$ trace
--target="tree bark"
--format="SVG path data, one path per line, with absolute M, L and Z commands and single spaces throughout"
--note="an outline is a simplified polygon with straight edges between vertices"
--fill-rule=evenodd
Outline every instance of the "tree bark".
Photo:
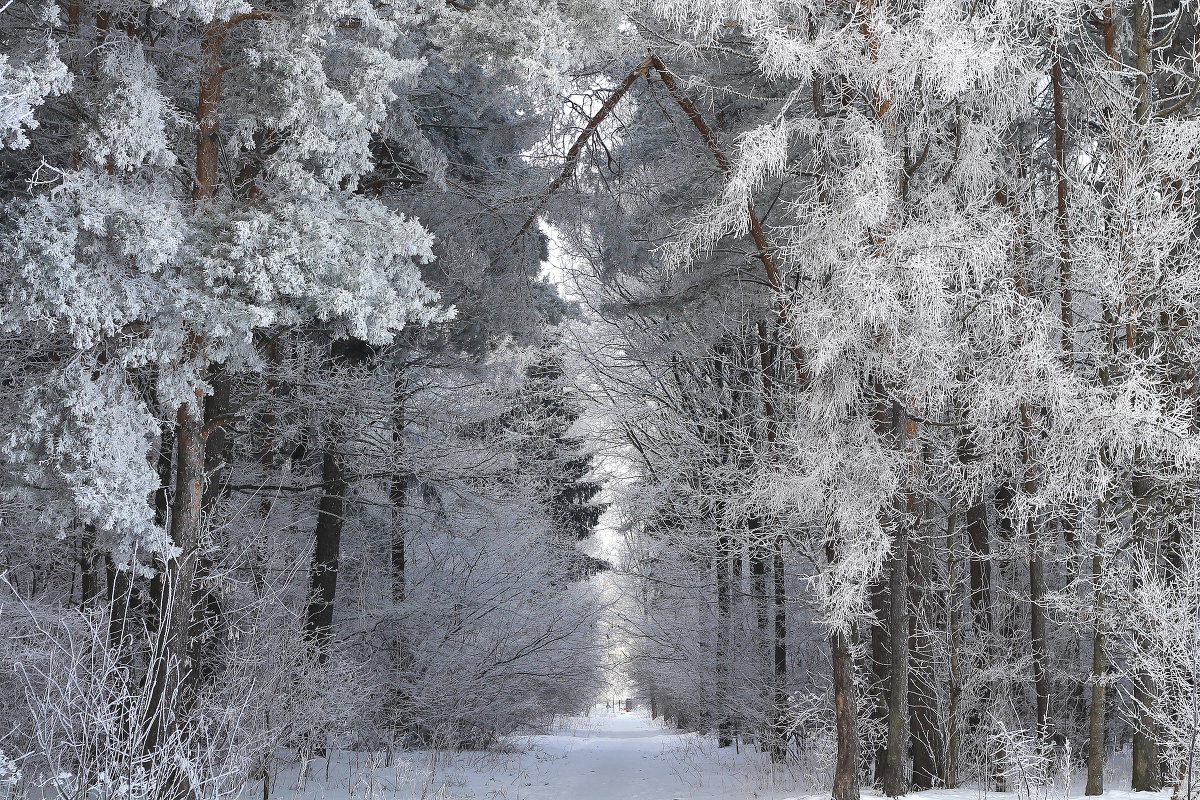
M 390 479 L 389 492 L 391 531 L 390 556 L 393 600 L 398 603 L 405 600 L 407 559 L 405 530 L 407 507 L 407 498 L 411 475 L 400 463 L 404 450 L 404 431 L 406 427 L 404 381 L 402 373 L 396 380 L 392 424 L 393 445 L 394 471 Z
M 960 730 L 958 722 L 962 691 L 961 642 L 957 598 L 958 581 L 957 566 L 958 562 L 955 556 L 957 512 L 952 510 L 946 521 L 946 546 L 947 596 L 946 609 L 949 638 L 949 673 L 946 751 L 942 780 L 945 788 L 953 789 L 958 787 L 958 769 L 960 746 Z
M 327 422 L 326 443 L 322 459 L 322 489 L 314 532 L 314 545 L 310 573 L 310 600 L 306 614 L 306 631 L 315 648 L 319 663 L 325 664 L 329 658 L 340 557 L 340 547 L 347 507 L 348 483 L 339 447 L 344 439 L 344 426 L 339 415 L 333 415 Z M 337 339 L 330 343 L 330 356 L 333 364 L 361 364 L 367 356 L 364 342 L 348 339 Z
M 908 647 L 909 617 L 907 606 L 908 588 L 907 570 L 908 552 L 908 523 L 901 521 L 896 527 L 889 577 L 889 594 L 891 599 L 888 622 L 888 637 L 890 656 L 888 675 L 888 712 L 887 717 L 886 768 L 883 781 L 883 793 L 891 797 L 896 797 L 907 793 L 909 788 L 905 770 L 908 742 L 909 651 Z
M 90 523 L 84 523 L 82 527 L 82 533 L 79 543 L 79 553 L 78 560 L 80 571 L 80 603 L 83 608 L 94 606 L 103 595 L 102 580 L 102 568 L 103 560 L 96 550 L 96 527 Z
M 912 484 L 913 476 L 908 474 L 905 507 L 896 511 L 889 577 L 888 645 L 889 649 L 887 740 L 887 762 L 883 783 L 883 794 L 895 797 L 908 793 L 909 785 L 906 764 L 909 746 L 909 614 L 908 603 L 909 535 L 916 508 Z M 911 446 L 909 424 L 904 408 L 894 401 L 892 408 L 895 444 L 908 452 Z
M 171 540 L 179 552 L 162 566 L 159 587 L 157 628 L 148 669 L 148 698 L 144 718 L 144 749 L 148 757 L 155 758 L 157 750 L 171 734 L 186 707 L 193 670 L 190 636 L 193 612 L 193 591 L 202 526 L 202 508 L 205 450 L 205 433 L 203 421 L 203 393 L 196 389 L 194 403 L 180 406 L 177 412 L 176 430 L 175 485 L 170 510 Z M 169 784 L 162 789 L 167 800 L 193 797 L 193 790 L 183 770 L 172 770 Z
M 714 564 L 717 599 L 716 666 L 716 702 L 718 742 L 719 747 L 732 746 L 732 721 L 730 715 L 730 683 L 729 664 L 731 659 L 730 624 L 732 597 L 730 554 L 731 547 L 730 538 L 723 530 L 717 541 L 717 551 Z
M 988 525 L 988 499 L 984 498 L 977 502 L 973 502 L 968 506 L 966 523 L 970 553 L 970 602 L 974 630 L 985 651 L 993 629 L 991 591 L 991 560 L 990 533 Z
M 1049 726 L 1050 679 L 1047 660 L 1046 639 L 1047 624 L 1044 604 L 1045 586 L 1045 576 L 1041 551 L 1040 530 L 1037 521 L 1031 517 L 1025 521 L 1028 552 L 1028 563 L 1030 627 L 1030 639 L 1035 695 L 1036 731 L 1038 741 L 1043 750 L 1048 746 L 1051 732 Z M 1022 456 L 1024 475 L 1023 490 L 1026 496 L 1032 496 L 1036 490 L 1031 439 L 1032 435 L 1031 411 L 1027 403 L 1021 406 Z
M 942 751 L 940 731 L 937 722 L 935 702 L 935 680 L 930 663 L 928 637 L 922 627 L 920 613 L 911 613 L 909 621 L 909 651 L 911 658 L 909 681 L 909 716 L 912 762 L 912 788 L 919 791 L 934 788 L 935 783 L 943 771 L 939 756 Z M 911 607 L 916 611 L 926 608 L 927 598 L 926 586 L 932 564 L 931 549 L 928 545 L 919 544 L 909 548 L 909 562 Z
M 1086 796 L 1098 796 L 1104 793 L 1104 772 L 1106 756 L 1105 737 L 1107 659 L 1104 647 L 1104 638 L 1102 626 L 1103 604 L 1103 532 L 1098 522 L 1092 561 L 1091 574 L 1094 596 L 1094 609 L 1095 619 L 1092 642 L 1091 688 L 1088 727 L 1089 738 L 1087 760 L 1087 780 L 1085 790 Z
M 317 521 L 314 533 L 314 547 L 310 572 L 310 600 L 306 615 L 306 630 L 315 647 L 320 663 L 327 663 L 329 654 L 340 554 L 340 548 L 345 512 L 345 501 L 347 486 L 338 455 L 333 451 L 331 445 L 323 454 L 323 488 L 318 507 Z
M 871 583 L 870 597 L 873 619 L 870 632 L 870 657 L 874 681 L 877 689 L 871 711 L 874 720 L 883 730 L 887 728 L 890 701 L 889 694 L 890 661 L 888 636 L 890 609 L 887 575 L 882 575 Z M 881 786 L 887 772 L 888 756 L 886 739 L 876 745 L 873 761 L 875 783 Z
M 1073 326 L 1072 289 L 1073 271 L 1068 214 L 1068 190 L 1066 144 L 1066 114 L 1062 60 L 1057 42 L 1052 49 L 1051 78 L 1053 101 L 1054 135 L 1054 152 L 1057 175 L 1056 184 L 1056 230 L 1059 241 L 1059 273 L 1060 295 L 1061 348 L 1069 366 L 1073 349 Z
M 849 638 L 844 632 L 836 631 L 831 635 L 831 650 L 833 662 L 837 751 L 834 785 L 832 792 L 832 800 L 859 800 L 860 793 L 857 773 L 859 750 L 857 723 L 856 692 L 853 681 L 853 665 Z
M 858 766 L 860 746 L 857 722 L 857 699 L 853 673 L 853 662 L 850 637 L 845 631 L 835 629 L 831 634 L 830 640 L 835 711 L 835 725 L 837 749 L 832 800 L 859 800 L 860 795 L 858 775 Z
M 781 730 L 781 722 L 786 705 L 786 695 L 783 689 L 786 678 L 786 610 L 785 603 L 786 583 L 783 577 L 782 536 L 775 537 L 773 547 L 767 542 L 766 519 L 756 514 L 749 522 L 751 571 L 756 603 L 756 620 L 763 649 L 763 666 L 768 688 L 768 722 L 765 734 L 768 752 L 773 762 L 782 762 L 787 757 L 787 742 Z M 766 460 L 773 459 L 776 434 L 774 391 L 776 376 L 776 350 L 768 335 L 769 327 L 765 319 L 757 322 L 757 351 L 761 376 L 763 433 Z M 767 563 L 770 550 L 774 577 L 769 595 L 767 584 Z
M 1040 555 L 1036 524 L 1031 520 L 1026 523 L 1030 542 L 1029 571 L 1030 593 L 1030 635 L 1036 702 L 1036 719 L 1038 740 L 1044 748 L 1050 740 L 1049 717 L 1050 685 L 1046 647 L 1046 618 L 1044 605 L 1045 581 L 1043 565 Z
M 773 553 L 773 657 L 773 698 L 772 709 L 773 741 L 780 751 L 779 757 L 782 761 L 786 756 L 788 746 L 787 691 L 788 672 L 787 661 L 787 609 L 785 560 L 783 551 L 784 543 L 782 535 L 775 538 Z
M 1133 791 L 1156 791 L 1162 788 L 1158 742 L 1154 730 L 1154 722 L 1149 710 L 1156 701 L 1156 693 L 1152 678 L 1145 670 L 1137 672 L 1134 682 L 1134 699 L 1137 710 L 1137 719 L 1133 736 L 1131 785 Z M 1145 456 L 1135 455 L 1135 471 L 1131 480 L 1131 486 L 1134 510 L 1134 532 L 1137 547 L 1144 553 L 1152 552 L 1151 536 L 1153 532 L 1150 517 L 1150 498 L 1152 490 L 1152 479 L 1147 475 L 1141 462 Z
M 208 381 L 213 391 L 204 399 L 204 428 L 206 435 L 204 462 L 205 477 L 203 490 L 201 515 L 211 539 L 218 505 L 227 493 L 229 465 L 232 457 L 232 439 L 227 430 L 228 418 L 232 411 L 232 381 L 222 365 L 213 364 L 208 371 Z M 193 604 L 195 621 L 191 638 L 191 662 L 196 671 L 195 676 L 198 681 L 205 681 L 213 672 L 211 648 L 206 648 L 220 626 L 223 613 L 218 597 L 214 592 L 203 588 L 212 571 L 213 561 L 207 554 L 199 554 L 197 561 Z

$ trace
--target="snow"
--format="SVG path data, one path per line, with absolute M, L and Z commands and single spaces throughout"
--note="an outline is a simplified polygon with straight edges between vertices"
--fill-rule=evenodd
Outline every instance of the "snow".
M 277 800 L 590 800 L 827 800 L 829 795 L 811 787 L 828 783 L 827 775 L 805 776 L 790 768 L 774 766 L 752 748 L 717 748 L 713 737 L 680 732 L 642 712 L 608 712 L 601 705 L 585 717 L 564 718 L 552 734 L 517 737 L 511 752 L 467 753 L 400 753 L 388 765 L 383 754 L 335 753 L 326 778 L 325 761 L 319 759 L 309 769 L 309 778 L 299 791 L 299 772 L 296 767 L 277 775 L 271 797 Z M 1016 794 L 967 788 L 912 793 L 905 800 L 1019 800 Z M 1100 800 L 1167 800 L 1171 792 L 1141 793 L 1109 790 Z M 1026 800 L 1077 800 L 1051 789 Z M 254 784 L 243 796 L 245 800 L 261 797 L 261 784 Z M 862 800 L 881 800 L 878 794 L 864 790 Z
M 390 800 L 672 800 L 790 800 L 797 797 L 798 776 L 771 768 L 764 757 L 749 748 L 717 748 L 712 738 L 676 730 L 642 712 L 606 712 L 601 705 L 585 717 L 564 718 L 551 734 L 516 737 L 512 753 L 403 753 L 388 768 L 362 754 L 336 753 L 326 781 L 324 760 L 318 760 L 309 770 L 311 777 L 299 792 L 297 767 L 278 775 L 272 796 L 278 800 L 349 800 L 353 798 L 386 798 Z M 260 783 L 245 794 L 246 798 L 262 796 Z

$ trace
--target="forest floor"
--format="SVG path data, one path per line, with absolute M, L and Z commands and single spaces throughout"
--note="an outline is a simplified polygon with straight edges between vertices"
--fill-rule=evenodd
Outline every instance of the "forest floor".
M 552 734 L 516 737 L 511 752 L 463 753 L 406 753 L 388 763 L 383 755 L 345 752 L 335 753 L 327 771 L 324 759 L 314 762 L 301 786 L 298 767 L 283 771 L 275 778 L 271 800 L 822 800 L 808 788 L 824 782 L 791 769 L 774 767 L 752 748 L 717 748 L 712 737 L 681 733 L 642 713 L 609 712 L 600 707 L 586 717 L 565 718 Z M 908 800 L 1017 800 L 1013 794 L 960 789 L 909 794 Z M 1169 793 L 1106 792 L 1103 800 L 1167 800 Z M 243 800 L 261 798 L 261 783 L 245 792 Z M 864 792 L 864 800 L 877 800 L 870 792 Z M 1044 800 L 1056 800 L 1053 791 Z
M 802 794 L 796 787 L 806 785 L 802 776 L 773 769 L 753 748 L 717 749 L 711 738 L 675 730 L 641 712 L 608 712 L 601 706 L 586 717 L 564 718 L 551 734 L 514 737 L 512 752 L 462 753 L 405 753 L 388 767 L 384 757 L 360 753 L 335 753 L 327 775 L 323 758 L 313 763 L 301 789 L 297 767 L 279 773 L 274 782 L 271 800 L 587 800 L 789 800 Z M 261 798 L 261 783 L 244 793 L 244 800 Z

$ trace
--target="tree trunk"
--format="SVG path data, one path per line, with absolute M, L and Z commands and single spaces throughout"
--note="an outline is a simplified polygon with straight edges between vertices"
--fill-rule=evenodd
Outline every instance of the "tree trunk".
M 340 554 L 340 547 L 345 511 L 346 483 L 338 455 L 333 451 L 331 446 L 325 452 L 323 458 L 323 491 L 319 502 L 310 575 L 310 600 L 306 615 L 306 630 L 316 649 L 320 664 L 328 661 Z
M 1061 346 L 1067 365 L 1071 364 L 1073 348 L 1073 327 L 1072 288 L 1073 272 L 1068 215 L 1068 189 L 1066 143 L 1066 108 L 1064 96 L 1064 81 L 1061 55 L 1057 42 L 1052 49 L 1051 79 L 1053 102 L 1055 164 L 1057 173 L 1056 186 L 1056 230 L 1059 241 L 1059 273 L 1060 295 Z
M 870 596 L 871 606 L 874 618 L 870 632 L 871 649 L 870 657 L 875 684 L 877 688 L 872 706 L 873 720 L 886 731 L 890 704 L 889 691 L 890 662 L 888 637 L 890 609 L 887 575 L 882 575 L 871 583 Z M 888 755 L 886 739 L 879 742 L 875 749 L 873 764 L 875 783 L 881 786 L 887 771 Z
M 168 526 L 172 542 L 180 552 L 163 565 L 157 578 L 157 616 L 154 642 L 147 670 L 148 698 L 144 716 L 144 749 L 150 758 L 170 733 L 184 707 L 184 692 L 191 673 L 190 631 L 192 622 L 194 576 L 202 526 L 205 457 L 204 396 L 197 388 L 192 402 L 180 405 L 176 411 L 174 495 L 170 497 Z M 198 131 L 194 175 L 193 198 L 199 202 L 215 196 L 218 171 L 219 108 L 223 71 L 220 57 L 227 23 L 214 21 L 203 26 L 199 47 L 201 54 L 196 117 Z M 198 382 L 206 366 L 204 337 L 190 333 L 183 356 L 198 362 L 195 378 Z M 162 787 L 165 800 L 191 797 L 194 792 L 184 772 L 174 771 L 169 785 Z M 167 510 L 165 484 L 156 495 L 156 516 L 164 517 Z M 160 451 L 160 477 L 165 465 L 166 453 Z M 169 438 L 163 436 L 164 451 Z
M 389 490 L 389 497 L 391 528 L 390 559 L 392 574 L 392 597 L 397 604 L 405 599 L 407 590 L 406 581 L 407 557 L 406 549 L 405 516 L 407 512 L 407 497 L 411 476 L 404 474 L 392 474 Z
M 338 446 L 344 439 L 344 427 L 340 415 L 333 415 L 329 422 L 322 462 L 322 489 L 314 532 L 314 546 L 310 571 L 310 599 L 306 614 L 306 631 L 315 648 L 319 662 L 323 664 L 327 662 L 332 638 L 332 627 L 340 557 L 340 547 L 347 507 L 348 483 Z M 360 364 L 366 359 L 366 349 L 361 341 L 348 339 L 337 339 L 330 343 L 330 357 L 334 364 Z
M 1031 516 L 1026 522 L 1026 537 L 1029 556 L 1028 562 L 1030 629 L 1030 640 L 1035 693 L 1036 729 L 1037 739 L 1044 752 L 1050 739 L 1049 721 L 1050 683 L 1046 646 L 1046 617 L 1044 604 L 1045 578 L 1038 524 Z M 1031 440 L 1032 432 L 1031 412 L 1027 403 L 1021 406 L 1021 425 L 1023 438 L 1022 453 L 1024 476 L 1023 490 L 1026 496 L 1032 496 L 1036 491 Z
M 771 547 L 766 540 L 766 521 L 757 516 L 750 521 L 751 541 L 750 547 L 751 567 L 756 598 L 756 619 L 764 649 L 764 672 L 769 676 L 769 721 L 766 736 L 771 759 L 776 762 L 786 760 L 787 743 L 782 726 L 786 701 L 786 584 L 783 566 L 782 536 L 776 536 Z M 757 322 L 757 348 L 761 377 L 763 434 L 766 460 L 774 459 L 774 446 L 777 433 L 773 392 L 776 380 L 776 348 L 769 335 L 770 329 L 765 319 Z M 772 550 L 773 596 L 768 596 L 766 572 L 768 550 Z M 772 629 L 768 639 L 767 631 L 769 624 Z
M 960 747 L 960 730 L 958 722 L 962 691 L 962 675 L 960 658 L 961 638 L 957 603 L 956 599 L 958 586 L 957 561 L 955 555 L 957 512 L 952 510 L 946 522 L 947 572 L 947 596 L 946 609 L 949 633 L 949 705 L 947 713 L 947 735 L 946 752 L 942 780 L 945 788 L 953 789 L 958 787 L 958 767 Z
M 390 480 L 389 494 L 391 530 L 390 555 L 393 600 L 398 603 L 404 601 L 406 594 L 406 577 L 407 559 L 405 530 L 408 488 L 412 477 L 400 462 L 404 451 L 404 431 L 406 427 L 404 381 L 402 373 L 396 380 L 394 404 L 392 421 L 393 455 L 395 462 Z
M 1133 791 L 1157 791 L 1162 787 L 1162 781 L 1159 760 L 1159 750 L 1154 730 L 1154 722 L 1149 710 L 1156 701 L 1156 693 L 1152 678 L 1146 671 L 1142 670 L 1134 678 L 1134 699 L 1137 710 L 1137 719 L 1133 736 L 1131 785 Z M 1134 532 L 1137 546 L 1144 553 L 1152 553 L 1150 510 L 1150 497 L 1152 489 L 1152 480 L 1145 472 L 1140 462 L 1143 457 L 1135 454 L 1135 471 L 1131 481 L 1134 510 Z
M 82 527 L 82 533 L 79 543 L 80 550 L 78 560 L 80 571 L 80 602 L 82 607 L 93 607 L 103 595 L 101 569 L 103 564 L 103 560 L 96 550 L 96 530 L 94 525 L 86 522 Z
M 144 718 L 144 750 L 149 758 L 158 758 L 157 749 L 168 739 L 186 707 L 193 670 L 190 639 L 193 611 L 193 590 L 201 532 L 205 450 L 205 433 L 202 416 L 203 394 L 197 389 L 195 403 L 178 407 L 176 428 L 175 489 L 170 508 L 170 538 L 180 552 L 163 566 L 159 583 L 157 630 L 148 669 L 148 697 Z M 193 797 L 193 790 L 185 772 L 173 769 L 169 785 L 163 788 L 163 797 L 169 800 Z
M 732 724 L 730 716 L 730 683 L 729 664 L 731 660 L 730 621 L 732 601 L 730 538 L 727 533 L 722 532 L 718 537 L 717 552 L 714 565 L 717 597 L 716 666 L 716 702 L 718 741 L 718 747 L 732 746 Z
M 858 768 L 859 744 L 857 724 L 856 692 L 853 680 L 853 662 L 849 638 L 844 632 L 836 631 L 831 636 L 836 727 L 837 752 L 834 783 L 832 794 L 832 800 L 859 800 Z
M 204 400 L 204 420 L 207 439 L 205 446 L 205 480 L 203 489 L 201 514 L 211 539 L 218 505 L 227 493 L 229 465 L 232 457 L 232 438 L 227 432 L 228 418 L 232 412 L 232 381 L 222 365 L 212 365 L 208 372 L 208 381 L 213 391 Z M 196 679 L 202 682 L 213 673 L 211 652 L 206 652 L 206 646 L 215 635 L 220 625 L 223 613 L 216 593 L 201 588 L 212 571 L 213 561 L 208 555 L 200 555 L 197 560 L 195 585 L 197 589 L 192 601 L 196 619 L 191 639 L 192 647 L 191 662 L 196 670 Z M 215 546 L 219 549 L 226 545 L 219 541 Z
M 1105 651 L 1102 624 L 1104 595 L 1101 583 L 1103 575 L 1103 533 L 1098 521 L 1091 573 L 1094 595 L 1095 626 L 1093 631 L 1091 676 L 1092 680 L 1088 726 L 1089 739 L 1087 761 L 1087 777 L 1085 795 L 1098 796 L 1104 793 L 1104 772 L 1106 756 L 1105 736 L 1107 659 Z
M 992 651 L 993 619 L 990 533 L 988 519 L 988 510 L 991 500 L 986 496 L 969 504 L 966 513 L 967 539 L 970 553 L 969 560 L 969 584 L 972 627 L 976 638 L 974 668 L 977 672 L 986 668 Z M 992 686 L 984 680 L 977 689 L 977 701 L 969 711 L 966 728 L 972 731 L 982 731 L 985 724 L 981 710 L 987 708 L 992 694 Z
M 926 607 L 927 598 L 926 587 L 932 566 L 932 553 L 929 545 L 920 544 L 910 547 L 909 560 L 911 608 L 917 613 L 910 614 L 908 633 L 911 659 L 909 682 L 909 715 L 912 761 L 912 788 L 919 791 L 933 788 L 943 771 L 939 756 L 942 750 L 935 703 L 935 680 L 929 658 L 929 637 L 922 628 L 920 610 Z
M 909 616 L 907 607 L 908 587 L 907 571 L 908 549 L 908 523 L 901 521 L 896 527 L 889 577 L 889 593 L 891 600 L 888 621 L 888 637 L 890 656 L 888 675 L 888 701 L 886 755 L 886 768 L 883 781 L 883 793 L 895 797 L 908 793 L 908 784 L 905 767 L 908 745 L 909 654 L 908 650 Z
M 1046 647 L 1046 618 L 1044 605 L 1045 583 L 1043 564 L 1040 555 L 1036 524 L 1031 520 L 1026 523 L 1030 542 L 1029 571 L 1030 593 L 1030 635 L 1036 703 L 1037 738 L 1044 748 L 1050 740 L 1049 717 L 1050 685 Z
M 973 624 L 977 638 L 982 646 L 981 650 L 986 651 L 993 627 L 991 593 L 991 561 L 990 534 L 988 526 L 988 498 L 984 497 L 978 502 L 973 502 L 968 506 L 966 525 L 971 556 L 970 561 L 970 602 Z
M 161 426 L 160 443 L 155 467 L 160 485 L 154 493 L 155 522 L 159 525 L 164 527 L 168 525 L 170 514 L 171 486 L 173 475 L 175 440 L 175 431 L 170 422 L 164 422 Z
M 763 698 L 767 721 L 761 734 L 763 747 L 773 762 L 780 762 L 786 753 L 775 735 L 775 727 L 772 723 L 774 702 L 774 686 L 771 647 L 772 642 L 770 605 L 772 597 L 768 594 L 767 577 L 767 549 L 764 539 L 766 533 L 763 518 L 757 515 L 750 518 L 747 525 L 750 534 L 749 555 L 752 591 L 754 595 L 755 617 L 758 649 L 756 659 L 765 689 Z
M 889 575 L 889 591 L 888 638 L 890 658 L 888 676 L 887 762 L 883 783 L 883 793 L 895 797 L 908 793 L 909 785 L 906 764 L 909 746 L 909 614 L 908 603 L 909 535 L 916 510 L 912 484 L 913 476 L 910 472 L 906 479 L 907 485 L 905 508 L 897 509 Z M 900 403 L 892 403 L 892 415 L 895 443 L 910 455 L 909 419 Z
M 208 519 L 213 516 L 218 503 L 227 493 L 228 482 L 227 477 L 232 457 L 232 437 L 228 434 L 229 417 L 232 412 L 232 382 L 223 365 L 214 365 L 209 369 L 208 381 L 212 389 L 211 394 L 205 399 L 204 416 L 208 434 L 205 452 L 206 481 L 203 498 L 203 512 Z
M 788 678 L 787 655 L 787 609 L 785 560 L 783 551 L 784 543 L 782 535 L 775 538 L 772 569 L 773 575 L 774 614 L 773 619 L 773 706 L 772 711 L 773 739 L 775 746 L 779 748 L 779 760 L 786 759 L 788 744 L 787 686 Z
M 835 723 L 837 750 L 832 800 L 859 800 L 858 764 L 860 747 L 857 724 L 857 700 L 853 672 L 853 662 L 850 637 L 845 631 L 833 630 L 830 640 L 835 710 Z

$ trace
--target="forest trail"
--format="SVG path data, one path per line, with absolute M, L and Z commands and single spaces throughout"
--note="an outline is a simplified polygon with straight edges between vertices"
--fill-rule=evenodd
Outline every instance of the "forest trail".
M 428 761 L 405 760 L 390 768 L 335 762 L 329 780 L 310 781 L 304 790 L 296 791 L 295 773 L 280 775 L 271 797 L 287 800 L 349 800 L 357 798 L 400 800 L 789 800 L 800 797 L 797 777 L 772 771 L 757 752 L 717 748 L 711 738 L 670 728 L 643 712 L 610 712 L 599 706 L 589 716 L 564 718 L 551 734 L 516 737 L 520 752 L 441 756 L 434 770 Z
M 407 752 L 386 767 L 379 755 L 338 752 L 326 778 L 323 759 L 313 764 L 310 778 L 301 789 L 295 767 L 277 776 L 271 796 L 275 800 L 828 800 L 829 794 L 806 790 L 804 777 L 787 769 L 772 768 L 754 749 L 717 748 L 713 737 L 677 731 L 643 712 L 613 712 L 597 706 L 589 716 L 563 718 L 550 734 L 514 737 L 514 752 L 440 754 Z M 911 793 L 905 800 L 1019 800 L 1015 794 L 966 788 Z M 1136 793 L 1108 790 L 1101 800 L 1169 800 L 1169 791 Z M 1033 794 L 1039 800 L 1066 800 L 1061 790 L 1048 787 Z M 259 800 L 261 783 L 249 787 L 240 800 Z M 1077 780 L 1069 800 L 1081 800 L 1082 785 Z M 863 800 L 885 800 L 878 793 L 864 790 Z
M 529 773 L 530 780 L 518 795 L 523 800 L 558 800 L 563 797 L 584 800 L 610 800 L 615 797 L 636 800 L 712 800 L 719 798 L 784 797 L 787 793 L 769 794 L 743 792 L 752 780 L 748 772 L 760 772 L 747 754 L 730 753 L 737 765 L 722 757 L 722 765 L 715 764 L 703 736 L 682 733 L 651 719 L 644 713 L 598 712 L 589 717 L 564 720 L 565 726 L 553 734 L 529 738 L 530 753 L 537 756 L 537 768 Z

